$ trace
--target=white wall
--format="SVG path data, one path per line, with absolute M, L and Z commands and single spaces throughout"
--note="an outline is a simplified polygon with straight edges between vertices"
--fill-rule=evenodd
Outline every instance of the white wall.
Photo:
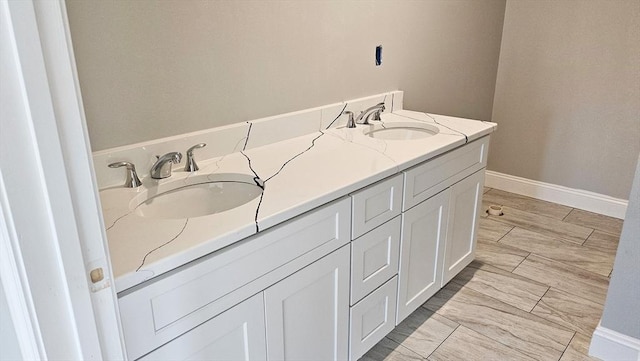
M 499 124 L 497 133 L 493 136 L 488 165 L 490 170 L 544 182 L 598 193 L 624 199 L 629 195 L 637 155 L 640 151 L 640 2 L 636 0 L 543 1 L 535 0 L 509 0 L 506 9 L 492 120 Z
M 405 91 L 405 107 L 412 109 L 489 120 L 491 115 L 505 4 L 505 0 L 347 1 L 159 1 L 151 0 L 123 1 L 68 0 L 67 7 L 92 146 L 96 150 L 303 109 L 398 89 Z M 383 44 L 383 66 L 374 67 L 374 49 Z

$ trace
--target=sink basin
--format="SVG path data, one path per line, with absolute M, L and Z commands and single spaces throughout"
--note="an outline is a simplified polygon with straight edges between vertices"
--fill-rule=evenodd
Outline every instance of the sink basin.
M 415 122 L 394 122 L 392 123 L 389 122 L 385 123 L 374 124 L 364 131 L 364 134 L 373 138 L 387 140 L 412 140 L 425 138 L 435 135 L 439 133 L 439 129 L 433 125 Z
M 130 208 L 134 209 L 136 214 L 146 218 L 165 219 L 180 219 L 203 216 L 223 212 L 235 208 L 247 203 L 258 197 L 264 190 L 256 184 L 253 176 L 242 174 L 227 173 L 202 176 L 187 179 L 189 184 L 185 184 L 184 180 L 176 181 L 174 185 L 169 184 L 158 193 L 151 189 L 144 192 L 131 201 Z

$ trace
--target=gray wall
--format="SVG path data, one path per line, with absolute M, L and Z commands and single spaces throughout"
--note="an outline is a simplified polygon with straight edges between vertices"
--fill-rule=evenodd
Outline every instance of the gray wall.
M 602 326 L 640 340 L 640 264 L 638 260 L 640 260 L 640 159 L 639 157 L 636 169 L 631 193 L 614 265 L 613 271 L 601 322 Z
M 505 5 L 505 0 L 425 1 L 112 1 L 67 0 L 67 8 L 92 148 L 96 150 L 327 104 L 397 89 L 404 90 L 406 108 L 487 120 L 491 117 Z M 374 67 L 374 48 L 383 44 L 383 66 Z
M 573 188 L 586 190 L 624 199 L 629 195 L 636 158 L 640 150 L 640 2 L 636 0 L 543 1 L 535 0 L 508 0 L 506 9 L 492 120 L 499 124 L 491 145 L 488 168 L 495 171 Z

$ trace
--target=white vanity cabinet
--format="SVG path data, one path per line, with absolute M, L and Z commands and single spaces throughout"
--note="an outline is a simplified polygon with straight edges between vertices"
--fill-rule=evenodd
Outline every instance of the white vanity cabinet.
M 152 360 L 161 359 L 184 360 L 357 360 L 467 265 L 473 258 L 489 137 L 484 137 L 354 192 L 348 197 L 341 198 L 118 294 L 123 330 L 129 359 Z
M 403 320 L 447 283 L 473 260 L 476 244 L 476 239 L 484 176 L 484 170 L 476 172 L 450 187 L 403 213 L 401 261 L 399 275 L 397 324 Z
M 129 359 L 135 360 L 158 348 L 191 339 L 193 333 L 198 333 L 210 320 L 216 323 L 215 318 L 247 299 L 267 289 L 292 275 L 309 273 L 306 267 L 346 245 L 346 258 L 340 264 L 340 277 L 336 287 L 341 287 L 340 299 L 344 304 L 341 319 L 346 324 L 348 318 L 349 268 L 349 248 L 351 221 L 351 199 L 343 198 L 304 214 L 271 229 L 225 248 L 139 286 L 119 294 L 119 304 L 124 335 Z M 330 319 L 337 315 L 331 312 L 319 317 Z M 183 351 L 185 355 L 193 353 L 191 347 L 185 347 Z M 328 288 L 319 291 L 329 293 L 338 291 Z M 273 292 L 268 292 L 266 299 L 273 299 Z M 346 327 L 340 332 L 347 333 Z M 347 337 L 343 336 L 345 345 Z M 313 280 L 307 279 L 311 285 Z
M 485 137 L 415 166 L 398 175 L 365 188 L 353 194 L 353 237 L 360 237 L 352 240 L 351 281 L 350 360 L 356 360 L 391 331 L 398 324 L 418 308 L 467 265 L 474 257 L 478 215 L 482 193 L 489 138 Z M 396 201 L 399 195 L 403 198 L 402 203 Z M 399 184 L 400 176 L 404 184 Z M 402 212 L 398 211 L 399 204 Z
M 403 208 L 397 314 L 396 325 L 403 320 L 448 282 L 473 260 L 475 250 L 477 226 L 484 179 L 484 169 L 486 165 L 489 137 L 485 137 L 405 171 L 405 183 Z

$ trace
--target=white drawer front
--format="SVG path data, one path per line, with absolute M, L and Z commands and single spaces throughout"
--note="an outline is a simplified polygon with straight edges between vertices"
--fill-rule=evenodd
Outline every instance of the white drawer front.
M 486 166 L 489 142 L 489 137 L 484 137 L 457 149 L 409 169 L 405 173 L 405 187 L 403 207 L 403 211 L 405 211 L 445 189 L 452 184 L 460 180 Z
M 397 276 L 396 276 L 352 307 L 350 314 L 350 360 L 355 361 L 375 345 L 395 327 L 396 298 L 397 286 Z
M 351 269 L 351 305 L 353 305 L 369 293 L 398 273 L 401 221 L 401 217 L 399 216 L 390 221 L 369 232 L 352 242 L 351 247 L 352 266 Z
M 281 225 L 219 251 L 204 259 L 199 260 L 155 281 L 120 295 L 119 303 L 124 334 L 129 358 L 134 359 L 163 344 L 257 292 L 261 291 L 283 278 L 321 257 L 349 242 L 350 216 L 350 200 L 346 198 L 297 217 Z
M 400 214 L 402 203 L 402 190 L 403 184 L 402 173 L 393 177 L 374 184 L 352 194 L 353 205 L 352 208 L 353 216 L 352 239 L 356 238 Z
M 264 303 L 263 293 L 261 292 L 217 316 L 174 340 L 139 359 L 144 361 L 159 360 L 253 360 L 266 360 L 266 349 Z

